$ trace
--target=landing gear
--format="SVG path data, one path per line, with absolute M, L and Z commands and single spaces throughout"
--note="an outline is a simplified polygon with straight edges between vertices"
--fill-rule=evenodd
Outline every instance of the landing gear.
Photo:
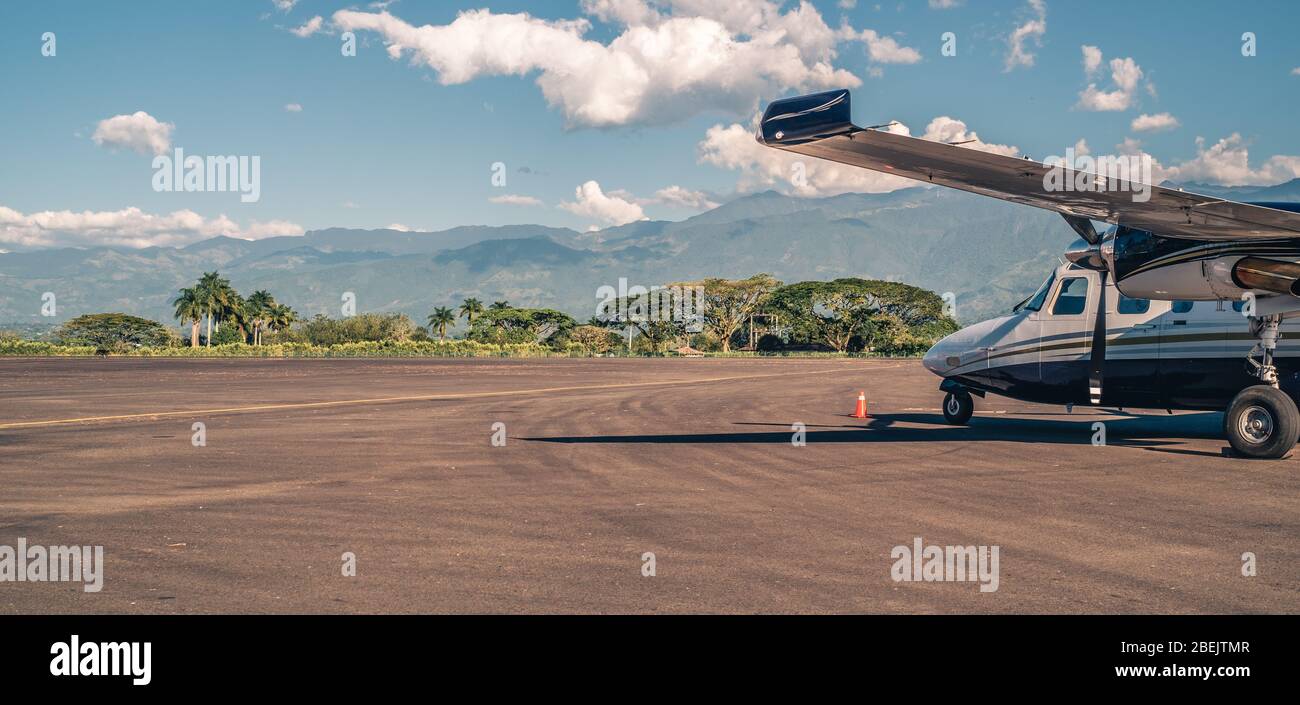
M 973 413 L 973 400 L 970 394 L 964 391 L 948 392 L 943 403 L 943 413 L 946 421 L 952 425 L 966 425 Z
M 1253 316 L 1249 318 L 1251 335 L 1258 340 L 1248 354 L 1246 362 L 1246 371 L 1274 389 L 1278 387 L 1277 370 L 1273 363 L 1273 357 L 1279 337 L 1279 328 L 1282 318 L 1281 314 L 1268 316 Z
M 1257 385 L 1248 387 L 1237 394 L 1229 405 L 1224 418 L 1224 431 L 1233 449 L 1245 457 L 1269 459 L 1281 458 L 1291 451 L 1300 436 L 1300 412 L 1290 397 L 1275 386 Z
M 1224 415 L 1224 431 L 1233 449 L 1245 457 L 1274 459 L 1286 456 L 1295 445 L 1300 434 L 1300 411 L 1289 395 L 1279 389 L 1277 370 L 1274 360 L 1282 315 L 1250 316 L 1250 333 L 1258 340 L 1246 357 L 1246 371 L 1261 381 L 1260 385 L 1248 387 L 1234 397 Z

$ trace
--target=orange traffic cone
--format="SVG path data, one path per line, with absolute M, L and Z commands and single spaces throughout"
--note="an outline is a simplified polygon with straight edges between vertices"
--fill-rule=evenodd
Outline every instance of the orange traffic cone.
M 854 412 L 852 415 L 853 418 L 868 418 L 867 403 L 864 390 L 859 395 Z

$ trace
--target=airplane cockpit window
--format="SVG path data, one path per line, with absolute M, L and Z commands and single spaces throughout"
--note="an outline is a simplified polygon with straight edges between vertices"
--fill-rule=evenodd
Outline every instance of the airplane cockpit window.
M 1140 314 L 1147 313 L 1150 307 L 1150 300 L 1146 299 L 1135 299 L 1121 294 L 1117 306 L 1117 312 L 1121 314 Z
M 1193 301 L 1175 300 L 1171 306 L 1171 312 L 1178 314 L 1187 313 L 1191 311 L 1194 303 Z
M 1051 288 L 1055 278 L 1055 272 L 1053 272 L 1044 282 L 1033 296 L 1012 310 L 1014 313 L 1022 309 L 1030 311 L 1040 311 Z
M 1079 277 L 1075 278 L 1068 278 L 1063 280 L 1052 311 L 1053 315 L 1075 315 L 1082 314 L 1086 308 L 1088 284 L 1087 278 Z

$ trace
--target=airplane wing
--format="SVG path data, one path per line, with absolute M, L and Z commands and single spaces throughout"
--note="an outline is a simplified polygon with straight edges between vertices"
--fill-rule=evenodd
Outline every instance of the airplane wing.
M 1113 178 L 1107 188 L 1082 191 L 1048 187 L 1046 179 L 1053 167 L 1025 158 L 1013 157 L 856 126 L 851 122 L 849 90 L 838 90 L 775 101 L 765 110 L 756 139 L 766 146 L 865 168 L 1058 212 L 1070 218 L 1087 218 L 1154 232 L 1165 236 L 1198 240 L 1278 239 L 1300 237 L 1300 213 L 1277 207 L 1291 204 L 1248 204 L 1151 185 L 1147 201 L 1136 201 L 1132 183 L 1124 191 Z M 1075 172 L 1066 169 L 1063 175 L 1073 183 Z

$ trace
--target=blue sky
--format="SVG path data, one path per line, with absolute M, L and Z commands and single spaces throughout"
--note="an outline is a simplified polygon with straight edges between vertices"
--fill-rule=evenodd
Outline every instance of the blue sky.
M 776 97 L 852 83 L 858 124 L 900 121 L 919 137 L 942 115 L 945 137 L 973 130 L 983 143 L 1042 159 L 1084 140 L 1094 154 L 1140 148 L 1182 180 L 1252 183 L 1281 182 L 1300 173 L 1294 117 L 1300 110 L 1300 8 L 1289 2 L 956 2 L 942 0 L 771 2 L 767 0 L 570 0 L 550 2 L 394 2 L 383 8 L 324 0 L 241 0 L 230 2 L 8 2 L 0 11 L 0 115 L 0 249 L 71 244 L 181 244 L 218 232 L 254 236 L 335 226 L 440 229 L 463 224 L 538 223 L 587 230 L 641 217 L 678 220 L 745 191 L 772 188 L 807 196 L 895 187 L 888 182 L 815 171 L 802 193 L 780 177 L 784 167 L 734 137 L 750 128 L 754 109 Z M 93 140 L 103 121 L 140 112 L 169 129 L 165 144 L 193 155 L 257 155 L 261 163 L 261 199 L 243 204 L 235 193 L 154 192 L 152 153 L 133 132 Z M 732 42 L 724 61 L 670 42 L 702 33 Z M 434 38 L 390 58 L 389 45 L 411 35 Z M 357 39 L 356 57 L 341 56 L 341 34 L 351 27 Z M 957 56 L 940 55 L 943 32 L 955 33 Z M 1089 76 L 1083 46 L 1095 47 L 1103 58 Z M 1242 56 L 1243 32 L 1256 35 L 1256 56 Z M 1142 75 L 1126 89 L 1112 74 L 1115 58 L 1125 76 Z M 505 163 L 506 187 L 493 186 L 492 164 Z M 456 21 L 460 11 L 482 9 L 478 25 Z M 42 56 L 44 32 L 55 34 L 55 56 Z M 1142 114 L 1150 125 L 1177 124 L 1155 131 L 1134 130 Z M 537 200 L 524 205 L 489 201 L 506 195 Z M 645 50 L 674 54 L 660 63 L 645 58 Z M 1019 28 L 1021 61 L 1008 64 Z M 1091 83 L 1101 98 L 1081 97 Z M 629 54 L 632 34 L 644 40 Z

